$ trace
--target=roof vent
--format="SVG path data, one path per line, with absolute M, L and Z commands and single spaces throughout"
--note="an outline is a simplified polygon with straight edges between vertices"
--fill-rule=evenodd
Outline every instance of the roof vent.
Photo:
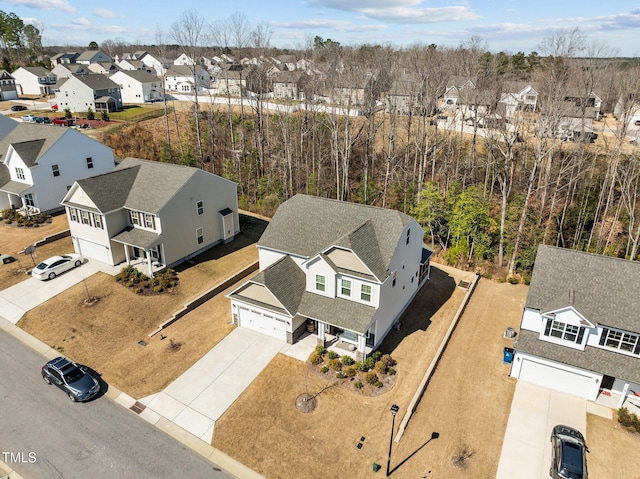
M 569 291 L 569 305 L 573 306 L 574 305 L 575 291 L 572 287 Z

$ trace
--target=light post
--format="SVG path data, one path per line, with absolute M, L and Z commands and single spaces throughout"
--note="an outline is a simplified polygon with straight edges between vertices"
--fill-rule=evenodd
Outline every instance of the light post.
M 399 411 L 399 407 L 395 404 L 393 404 L 390 409 L 390 411 L 392 415 L 392 425 L 390 439 L 388 458 L 386 473 L 387 478 L 388 477 L 390 473 L 390 463 L 392 450 L 393 436 L 394 429 L 395 423 L 395 417 L 398 411 Z

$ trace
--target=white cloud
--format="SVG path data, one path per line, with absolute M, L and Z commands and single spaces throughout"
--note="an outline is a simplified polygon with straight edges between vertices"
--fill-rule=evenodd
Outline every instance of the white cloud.
M 72 20 L 72 24 L 85 27 L 89 26 L 90 24 L 89 20 L 83 17 L 81 17 L 74 20 Z
M 269 25 L 276 27 L 290 29 L 317 29 L 322 28 L 332 30 L 338 32 L 357 32 L 378 31 L 388 28 L 384 25 L 356 25 L 349 21 L 311 19 L 313 20 L 294 21 L 290 22 L 282 21 L 275 21 L 269 22 Z
M 106 9 L 100 8 L 98 8 L 93 11 L 94 15 L 101 18 L 111 18 L 116 17 L 116 13 L 112 11 Z
M 75 12 L 76 9 L 69 4 L 67 0 L 5 0 L 6 3 L 13 5 L 17 5 L 32 8 L 46 10 L 60 10 L 68 12 Z

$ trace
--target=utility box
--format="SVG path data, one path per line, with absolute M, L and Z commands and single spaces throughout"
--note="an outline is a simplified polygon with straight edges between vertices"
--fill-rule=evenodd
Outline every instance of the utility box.
M 373 472 L 378 472 L 381 468 L 381 466 L 379 464 L 375 463 L 373 465 Z

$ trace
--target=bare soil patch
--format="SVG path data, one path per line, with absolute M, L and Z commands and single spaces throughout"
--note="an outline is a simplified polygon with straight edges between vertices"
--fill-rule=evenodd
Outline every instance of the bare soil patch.
M 598 478 L 619 478 L 640 479 L 640 455 L 636 453 L 640 448 L 640 434 L 634 434 L 629 432 L 618 423 L 616 419 L 611 420 L 595 415 L 587 414 L 587 423 L 586 440 L 590 451 L 587 458 L 589 477 Z

